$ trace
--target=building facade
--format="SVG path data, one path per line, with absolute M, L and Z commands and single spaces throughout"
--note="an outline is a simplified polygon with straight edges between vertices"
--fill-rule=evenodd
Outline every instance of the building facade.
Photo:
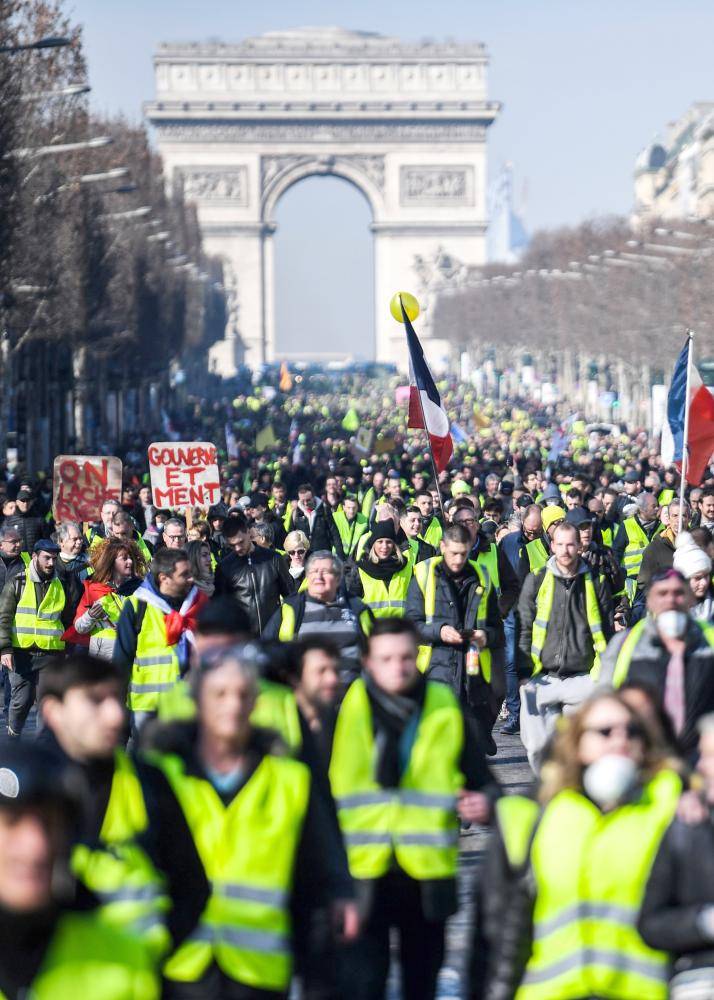
M 674 219 L 696 218 L 703 219 L 714 217 L 714 102 L 698 102 L 693 104 L 681 118 L 669 125 L 664 139 L 654 141 L 642 150 L 636 161 L 634 184 L 635 190 L 635 218 L 645 220 L 649 218 Z
M 230 376 L 241 361 L 253 366 L 276 358 L 273 249 L 275 208 L 282 194 L 293 184 L 313 174 L 336 174 L 357 186 L 369 200 L 373 218 L 377 360 L 405 365 L 404 334 L 389 314 L 388 304 L 393 292 L 415 288 L 415 259 L 446 250 L 470 267 L 485 263 L 487 218 L 486 134 L 501 107 L 487 98 L 488 56 L 483 44 L 430 43 L 410 44 L 372 33 L 320 28 L 271 33 L 235 44 L 208 43 L 161 46 L 155 58 L 156 99 L 144 109 L 155 130 L 169 185 L 182 185 L 185 195 L 196 203 L 206 252 L 223 258 L 229 308 L 225 340 L 212 348 L 213 370 Z M 443 355 L 444 344 L 432 346 Z

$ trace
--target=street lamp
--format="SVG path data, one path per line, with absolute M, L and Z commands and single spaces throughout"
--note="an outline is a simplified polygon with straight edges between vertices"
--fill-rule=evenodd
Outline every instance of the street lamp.
M 58 153 L 72 152 L 87 149 L 100 148 L 110 144 L 115 140 L 110 136 L 100 136 L 76 142 L 50 145 L 38 147 L 21 148 L 7 152 L 4 158 L 14 157 L 18 159 L 35 158 Z
M 69 189 L 76 184 L 87 184 L 111 180 L 119 179 L 128 175 L 129 169 L 125 167 L 118 167 L 99 173 L 85 174 L 70 178 L 67 182 L 33 199 L 35 205 L 40 205 L 50 200 L 58 194 Z M 123 193 L 135 190 L 136 185 L 125 185 L 125 186 L 100 193 Z
M 59 89 L 50 91 L 31 93 L 26 95 L 22 95 L 21 101 L 32 102 L 52 98 L 68 96 L 77 96 L 89 93 L 92 88 L 87 84 L 76 83 L 78 84 L 71 84 Z
M 141 207 L 134 209 L 121 212 L 111 213 L 99 216 L 100 221 L 131 219 L 142 217 L 150 213 L 152 209 L 151 206 L 141 206 Z
M 59 36 L 48 36 L 29 43 L 7 46 L 0 46 L 0 54 L 11 54 L 23 51 L 64 47 L 73 44 L 70 38 Z

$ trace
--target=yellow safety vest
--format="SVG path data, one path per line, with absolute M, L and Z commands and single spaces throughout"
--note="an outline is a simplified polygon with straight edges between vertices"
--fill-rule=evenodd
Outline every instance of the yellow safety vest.
M 310 794 L 310 772 L 306 766 L 294 760 L 267 755 L 227 807 L 214 788 L 206 779 L 188 773 L 183 759 L 172 755 L 152 755 L 151 759 L 163 770 L 185 817 L 212 891 L 198 927 L 179 947 L 164 966 L 164 975 L 171 980 L 194 982 L 200 979 L 214 960 L 228 978 L 259 989 L 282 992 L 288 989 L 292 972 L 290 901 L 295 861 Z
M 147 829 L 148 821 L 143 792 L 133 764 L 124 751 L 117 750 L 109 800 L 99 835 L 99 843 L 95 845 L 79 843 L 73 847 L 71 861 L 72 872 L 89 887 L 101 903 L 98 914 L 104 922 L 138 936 L 158 960 L 167 953 L 172 944 L 165 920 L 171 905 L 163 881 L 142 848 L 133 839 Z
M 32 1000 L 77 1000 L 81 998 L 95 998 L 103 1000 L 159 1000 L 161 990 L 151 957 L 135 938 L 110 927 L 93 913 L 72 912 L 62 916 L 59 920 L 52 939 L 36 976 L 24 994 Z M 5 995 L 0 991 L 0 1000 L 5 1000 Z
M 498 564 L 498 549 L 496 543 L 490 543 L 488 551 L 479 553 L 475 561 L 480 566 L 486 570 L 491 584 L 500 595 L 500 578 Z
M 350 523 L 347 518 L 341 505 L 333 514 L 333 519 L 338 531 L 342 545 L 343 551 L 346 558 L 352 555 L 352 553 L 362 535 L 369 530 L 368 518 L 358 512 L 354 520 Z
M 436 605 L 436 569 L 443 561 L 443 556 L 436 556 L 417 564 L 414 569 L 414 575 L 424 599 L 425 624 L 433 623 Z M 486 630 L 488 602 L 491 584 L 486 567 L 470 560 L 470 564 L 475 570 L 479 579 L 480 596 L 474 628 Z M 489 684 L 491 679 L 492 656 L 490 650 L 486 648 L 480 650 L 479 659 L 480 667 L 484 680 Z M 422 674 L 428 670 L 432 654 L 432 645 L 420 645 L 418 650 L 417 665 Z
M 527 543 L 525 547 L 529 565 L 529 572 L 534 573 L 547 564 L 549 558 L 549 554 L 544 543 L 539 537 L 534 540 Z
M 294 754 L 299 753 L 302 746 L 302 734 L 297 704 L 294 692 L 283 684 L 261 679 L 259 683 L 259 695 L 254 709 L 251 715 L 251 722 L 256 726 L 273 730 L 281 736 L 289 750 Z
M 536 597 L 536 613 L 532 628 L 531 649 L 531 657 L 533 661 L 533 676 L 539 674 L 543 668 L 541 657 L 545 644 L 555 591 L 555 576 L 550 570 L 546 569 Z M 604 637 L 600 610 L 595 589 L 590 572 L 588 570 L 584 575 L 585 598 L 587 622 L 590 630 L 595 653 L 594 662 L 590 672 L 591 676 L 596 677 L 599 671 L 600 662 L 599 656 L 605 649 L 607 644 Z
M 12 630 L 12 639 L 13 647 L 22 649 L 37 648 L 44 651 L 62 651 L 66 647 L 62 637 L 65 629 L 60 619 L 65 606 L 66 596 L 61 583 L 56 576 L 52 579 L 38 608 L 34 582 L 30 578 L 30 572 L 26 571 L 25 582 L 16 610 Z
M 406 602 L 409 585 L 413 574 L 413 565 L 411 560 L 407 559 L 404 566 L 390 578 L 388 585 L 385 581 L 373 578 L 361 568 L 358 570 L 363 589 L 363 599 L 376 618 L 403 617 L 406 610 Z
M 103 623 L 99 621 L 93 627 L 90 635 L 95 638 L 115 640 L 117 632 L 116 627 L 124 604 L 127 599 L 125 596 L 121 596 L 115 592 L 106 594 L 100 599 L 100 603 L 104 610 L 110 624 Z
M 619 689 L 627 680 L 632 659 L 638 642 L 647 624 L 647 620 L 645 617 L 635 624 L 629 631 L 620 648 L 613 673 L 612 686 Z M 714 649 L 714 625 L 704 621 L 697 620 L 696 624 L 700 627 L 709 645 Z
M 604 814 L 581 793 L 567 788 L 554 797 L 545 809 L 532 842 L 529 858 L 535 884 L 532 952 L 515 1000 L 566 1000 L 592 996 L 631 1000 L 666 1000 L 669 966 L 667 954 L 647 947 L 636 926 L 650 870 L 662 838 L 673 817 L 681 790 L 681 779 L 672 771 L 661 771 L 643 789 L 637 800 Z
M 456 798 L 464 783 L 460 762 L 463 746 L 463 717 L 455 697 L 448 686 L 428 681 L 425 699 L 407 766 L 397 788 L 389 789 L 380 786 L 375 776 L 376 753 L 371 710 L 365 684 L 358 678 L 349 688 L 341 706 L 336 724 L 329 775 L 353 877 L 361 879 L 379 878 L 389 870 L 393 857 L 407 875 L 418 880 L 453 878 L 456 873 L 459 827 L 456 811 Z
M 644 552 L 651 541 L 635 516 L 627 518 L 622 522 L 626 532 L 628 540 L 623 557 L 622 567 L 628 577 L 636 579 L 639 574 Z M 652 537 L 653 540 L 663 529 L 663 525 L 658 525 Z
M 291 604 L 286 601 L 281 606 L 281 621 L 278 635 L 278 639 L 283 642 L 290 642 L 295 638 L 296 632 L 296 618 L 295 609 Z M 372 619 L 369 611 L 365 609 L 358 617 L 359 624 L 364 636 L 369 636 L 372 626 Z
M 606 527 L 601 527 L 600 531 L 602 540 L 604 546 L 608 548 L 612 548 L 613 542 L 613 529 L 610 525 Z
M 438 549 L 443 533 L 443 529 L 441 524 L 437 517 L 432 517 L 431 521 L 423 533 L 424 540 L 429 544 Z
M 128 707 L 134 711 L 157 711 L 160 695 L 172 689 L 180 678 L 180 667 L 176 646 L 167 645 L 165 617 L 162 611 L 132 595 L 127 599 L 133 606 L 136 615 L 141 604 L 146 609 L 137 639 L 137 646 L 128 695 Z

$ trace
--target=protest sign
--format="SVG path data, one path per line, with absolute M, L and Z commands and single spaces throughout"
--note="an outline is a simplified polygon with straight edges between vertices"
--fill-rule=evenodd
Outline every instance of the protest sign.
M 121 502 L 122 474 L 122 462 L 118 457 L 58 455 L 54 460 L 53 473 L 53 515 L 56 522 L 73 521 L 99 521 L 101 508 L 105 500 L 112 499 Z
M 367 427 L 360 427 L 357 431 L 356 435 L 351 439 L 351 449 L 358 459 L 365 458 L 371 453 L 373 434 Z
M 156 442 L 149 445 L 148 452 L 153 502 L 156 507 L 172 509 L 197 506 L 206 508 L 220 501 L 220 487 L 216 447 L 208 442 Z

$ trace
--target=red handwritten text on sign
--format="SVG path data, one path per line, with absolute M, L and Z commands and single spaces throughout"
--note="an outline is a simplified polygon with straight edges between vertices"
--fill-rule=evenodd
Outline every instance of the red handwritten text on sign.
M 54 518 L 57 523 L 68 521 L 100 521 L 101 507 L 106 499 L 121 500 L 122 464 L 120 458 L 101 456 L 82 456 L 60 455 L 55 458 L 53 469 L 53 498 Z
M 160 508 L 207 507 L 220 501 L 220 486 L 216 450 L 212 444 L 203 442 L 158 442 L 150 445 L 148 451 L 154 505 Z

